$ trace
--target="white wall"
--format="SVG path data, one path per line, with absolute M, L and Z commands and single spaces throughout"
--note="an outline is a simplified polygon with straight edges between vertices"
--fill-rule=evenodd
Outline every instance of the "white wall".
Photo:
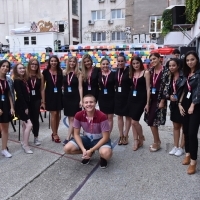
M 82 8 L 83 16 L 82 33 L 83 43 L 91 43 L 91 33 L 92 31 L 96 32 L 105 31 L 116 30 L 120 30 L 121 28 L 119 27 L 125 28 L 125 19 L 115 19 L 113 24 L 109 25 L 107 21 L 111 19 L 111 9 L 125 9 L 125 1 L 122 1 L 116 0 L 116 2 L 110 2 L 110 0 L 106 0 L 102 3 L 98 3 L 98 0 L 83 0 L 83 10 Z M 105 20 L 97 20 L 94 25 L 88 25 L 88 20 L 92 20 L 92 16 L 91 11 L 98 10 L 104 10 L 105 8 L 106 12 L 105 10 L 106 15 Z M 107 35 L 106 33 L 106 41 L 102 42 L 105 43 L 112 43 L 114 42 L 110 40 L 109 35 L 111 35 L 110 31 Z

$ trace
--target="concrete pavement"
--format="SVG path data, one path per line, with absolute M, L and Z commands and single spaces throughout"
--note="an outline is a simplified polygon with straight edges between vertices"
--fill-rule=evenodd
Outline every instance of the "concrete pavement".
M 162 149 L 155 153 L 150 153 L 148 148 L 152 141 L 152 136 L 149 127 L 148 128 L 141 118 L 141 121 L 146 139 L 143 147 L 136 152 L 132 151 L 132 145 L 133 141 L 131 131 L 129 137 L 129 144 L 126 146 L 116 146 L 118 137 L 116 118 L 111 138 L 114 146 L 112 159 L 110 160 L 108 168 L 104 169 L 99 169 L 99 157 L 98 152 L 95 153 L 89 165 L 84 166 L 80 164 L 81 159 L 81 155 L 69 156 L 64 154 L 62 144 L 57 144 L 51 141 L 51 131 L 48 127 L 48 121 L 47 117 L 41 125 L 39 138 L 42 142 L 42 146 L 36 147 L 33 144 L 33 136 L 31 133 L 30 141 L 34 154 L 28 155 L 24 153 L 18 140 L 18 132 L 13 132 L 11 125 L 10 128 L 10 139 L 8 145 L 13 158 L 9 159 L 0 156 L 0 199 L 23 200 L 65 200 L 69 199 L 80 200 L 98 200 L 102 199 L 107 200 L 121 200 L 125 199 L 132 200 L 190 200 L 200 200 L 200 172 L 190 176 L 186 174 L 187 167 L 181 164 L 183 157 L 169 156 L 168 151 L 172 148 L 173 137 L 171 134 L 172 127 L 169 118 L 165 126 L 159 128 L 162 142 Z M 67 130 L 62 118 L 59 130 L 59 135 L 64 141 Z

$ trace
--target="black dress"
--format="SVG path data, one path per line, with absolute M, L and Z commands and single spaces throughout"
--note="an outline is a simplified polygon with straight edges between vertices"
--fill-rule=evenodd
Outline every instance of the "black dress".
M 107 80 L 107 84 L 106 81 L 106 76 L 102 75 L 102 74 L 100 71 L 98 80 L 99 86 L 99 94 L 98 101 L 100 109 L 100 110 L 106 114 L 114 114 L 114 106 L 115 88 L 115 72 L 111 72 L 108 76 Z M 102 83 L 102 79 L 103 77 L 103 81 Z M 106 87 L 105 84 L 105 82 L 106 83 Z
M 71 71 L 68 75 L 63 76 L 63 80 L 64 92 L 63 98 L 64 114 L 66 116 L 75 116 L 75 114 L 79 111 L 81 111 L 81 108 L 79 106 L 80 100 L 80 96 L 78 87 L 79 85 L 79 81 L 77 75 L 73 75 L 73 77 L 72 77 L 73 71 L 72 73 Z M 69 81 L 71 79 L 70 85 L 68 83 L 68 76 L 69 74 Z
M 8 82 L 5 80 L 1 80 L 0 78 L 0 82 L 4 92 L 2 94 L 2 90 L 0 87 L 0 108 L 3 112 L 3 113 L 0 117 L 0 123 L 8 123 L 11 121 L 11 117 L 10 108 L 11 110 L 10 104 L 9 97 L 8 95 L 10 90 L 9 87 Z
M 51 111 L 57 111 L 62 110 L 63 107 L 62 102 L 62 83 L 63 77 L 62 73 L 55 75 L 53 75 L 53 79 L 55 80 L 57 78 L 55 85 L 54 84 L 51 74 L 48 69 L 45 69 L 43 72 L 44 80 L 45 84 L 45 96 L 46 106 L 46 110 Z
M 15 108 L 16 116 L 20 118 L 23 121 L 28 122 L 26 121 L 30 119 L 29 112 L 27 115 L 25 112 L 26 109 L 30 110 L 30 90 L 28 86 L 28 83 L 24 80 L 19 79 L 15 79 L 14 82 L 14 88 L 16 93 L 16 97 Z
M 130 91 L 128 101 L 129 115 L 133 120 L 138 121 L 140 120 L 142 114 L 143 114 L 145 106 L 147 102 L 147 97 L 146 84 L 146 80 L 143 73 L 143 75 L 139 78 L 138 78 L 136 87 L 136 89 L 132 79 L 132 87 Z M 136 97 L 134 91 L 137 91 Z
M 119 69 L 116 71 L 115 78 L 115 84 L 116 88 L 115 95 L 115 101 L 114 112 L 116 115 L 123 116 L 129 116 L 128 99 L 129 94 L 131 85 L 131 82 L 129 78 L 129 67 L 124 68 L 126 69 Z M 118 72 L 119 74 L 119 78 L 122 75 L 121 85 L 119 85 L 118 76 Z M 119 87 L 121 87 L 121 92 L 119 92 Z M 122 74 L 123 73 L 123 76 Z
M 90 84 L 91 88 L 87 87 L 89 86 L 88 81 L 89 80 L 83 81 L 83 97 L 88 94 L 89 94 L 93 95 L 96 99 L 97 102 L 98 98 L 98 93 L 99 89 L 98 82 L 98 75 L 100 71 L 100 68 L 95 67 L 92 69 L 92 73 L 90 79 Z
M 32 132 L 33 132 L 35 137 L 38 137 L 39 131 L 39 118 L 41 102 L 41 77 L 40 79 L 35 77 L 32 77 L 28 79 L 28 83 L 30 90 L 30 114 L 29 112 L 31 123 L 32 121 L 33 127 Z

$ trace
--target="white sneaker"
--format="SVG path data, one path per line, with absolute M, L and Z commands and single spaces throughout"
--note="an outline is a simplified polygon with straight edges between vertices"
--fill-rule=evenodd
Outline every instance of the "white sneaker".
M 22 148 L 23 148 L 25 153 L 29 154 L 33 154 L 33 151 L 29 148 L 31 147 L 23 145 Z
M 183 155 L 184 151 L 181 147 L 179 147 L 174 155 L 176 156 L 180 156 Z
M 168 153 L 171 155 L 175 155 L 176 151 L 177 153 L 178 148 L 177 147 L 173 147 L 171 151 Z
M 34 139 L 34 144 L 37 146 L 41 145 L 41 144 L 36 136 Z
M 8 149 L 5 149 L 1 151 L 2 155 L 6 157 L 7 158 L 11 158 L 13 156 L 6 150 Z

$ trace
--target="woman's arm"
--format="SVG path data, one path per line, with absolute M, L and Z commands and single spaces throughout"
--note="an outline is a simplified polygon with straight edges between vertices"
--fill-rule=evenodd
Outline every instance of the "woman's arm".
M 44 77 L 45 76 L 41 75 L 41 98 L 42 96 L 41 103 L 41 107 L 44 108 L 45 111 L 45 92 L 44 81 Z
M 149 110 L 150 96 L 150 73 L 147 69 L 145 72 L 145 76 L 144 74 L 146 82 L 147 99 L 147 102 L 145 107 L 145 111 L 148 112 Z
M 11 110 L 11 115 L 14 115 L 15 111 L 14 110 L 14 106 L 12 97 L 10 92 L 9 90 L 8 95 L 11 109 L 10 112 Z

